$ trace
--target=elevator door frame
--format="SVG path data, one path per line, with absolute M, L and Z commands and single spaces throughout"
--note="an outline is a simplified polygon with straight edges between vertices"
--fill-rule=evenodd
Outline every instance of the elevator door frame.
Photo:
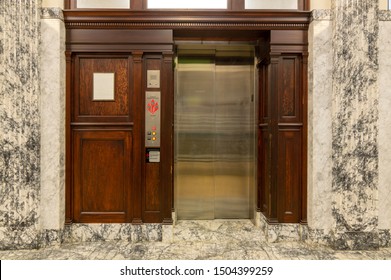
M 84 54 L 101 56 L 131 54 L 134 65 L 134 76 L 129 78 L 131 92 L 135 94 L 135 101 L 139 102 L 145 88 L 139 82 L 143 81 L 144 58 L 149 55 L 156 55 L 160 57 L 163 69 L 162 78 L 166 83 L 161 91 L 167 93 L 165 106 L 162 110 L 165 120 L 162 124 L 167 134 L 162 140 L 165 153 L 162 158 L 158 185 L 161 191 L 158 198 L 145 195 L 143 172 L 145 152 L 140 145 L 133 145 L 134 182 L 131 192 L 131 201 L 130 220 L 132 224 L 155 223 L 171 224 L 174 197 L 173 190 L 173 145 L 172 136 L 173 124 L 170 119 L 173 112 L 173 85 L 172 68 L 175 39 L 200 40 L 207 38 L 214 40 L 225 40 L 254 38 L 259 34 L 268 33 L 267 37 L 259 36 L 259 61 L 258 65 L 269 65 L 266 89 L 285 95 L 278 86 L 279 73 L 287 73 L 284 68 L 288 69 L 295 56 L 300 64 L 298 69 L 300 80 L 296 81 L 301 92 L 300 113 L 301 119 L 299 123 L 285 122 L 283 127 L 278 127 L 279 122 L 269 123 L 258 122 L 261 129 L 271 125 L 271 132 L 278 140 L 278 131 L 288 134 L 294 129 L 300 134 L 300 172 L 301 184 L 296 190 L 300 196 L 300 201 L 295 201 L 299 219 L 290 222 L 306 223 L 307 209 L 307 79 L 308 31 L 311 13 L 306 11 L 186 11 L 186 18 L 181 11 L 147 11 L 64 10 L 64 20 L 66 28 L 66 181 L 66 210 L 65 219 L 67 224 L 74 222 L 74 184 L 73 180 L 74 166 L 72 156 L 74 145 L 72 141 L 72 101 L 76 75 L 78 70 L 75 66 L 75 56 Z M 292 202 L 286 199 L 290 194 L 289 185 L 277 181 L 278 177 L 274 171 L 270 186 L 259 186 L 258 211 L 262 212 L 269 223 L 287 222 L 277 216 L 279 212 L 285 213 L 284 207 Z M 138 142 L 143 133 L 143 117 L 139 107 L 136 107 L 133 133 Z M 156 205 L 160 211 L 151 211 L 150 216 L 143 214 L 147 203 Z M 87 122 L 82 124 L 95 129 L 101 128 L 91 123 Z M 268 205 L 268 209 L 263 209 L 263 199 Z M 274 149 L 273 158 L 279 159 Z M 261 192 L 267 189 L 267 195 Z M 262 142 L 260 136 L 257 141 Z

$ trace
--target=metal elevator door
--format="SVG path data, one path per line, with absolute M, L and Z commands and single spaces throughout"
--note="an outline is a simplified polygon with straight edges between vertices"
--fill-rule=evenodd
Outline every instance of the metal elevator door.
M 254 127 L 255 116 L 254 95 L 254 54 L 250 46 L 240 48 L 216 47 L 212 49 L 205 48 L 196 50 L 179 48 L 176 67 L 175 120 L 175 178 L 175 206 L 178 219 L 218 219 L 251 218 L 251 188 L 255 186 L 255 178 L 254 173 L 255 167 L 254 148 L 256 139 Z

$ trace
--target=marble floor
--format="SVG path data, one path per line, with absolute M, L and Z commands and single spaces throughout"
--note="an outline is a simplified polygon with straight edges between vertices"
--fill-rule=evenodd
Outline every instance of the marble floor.
M 259 228 L 253 226 L 250 221 L 184 221 L 177 224 L 174 228 L 171 240 L 163 242 L 145 242 L 133 243 L 123 240 L 74 243 L 67 243 L 57 246 L 33 250 L 0 251 L 0 259 L 21 260 L 69 260 L 188 260 L 254 260 L 258 259 L 267 260 L 332 260 L 336 259 L 353 260 L 391 260 L 391 248 L 383 248 L 377 251 L 336 251 L 330 248 L 301 242 L 289 242 L 269 243 L 264 240 Z

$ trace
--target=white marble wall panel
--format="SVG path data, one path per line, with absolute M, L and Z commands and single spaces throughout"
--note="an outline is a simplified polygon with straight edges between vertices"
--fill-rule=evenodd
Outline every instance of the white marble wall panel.
M 40 116 L 39 107 L 40 87 L 39 82 L 40 78 L 39 67 L 40 21 L 40 0 L 22 1 L 5 0 L 0 2 L 0 30 L 1 34 L 0 47 L 1 64 L 0 79 L 0 210 L 0 249 L 9 248 L 13 249 L 20 248 L 37 247 L 39 238 L 38 229 L 40 189 Z
M 309 29 L 309 66 L 308 117 L 308 224 L 311 229 L 323 229 L 328 231 L 332 228 L 333 222 L 331 208 L 331 197 L 332 193 L 331 186 L 332 178 L 331 174 L 332 168 L 332 112 L 331 110 L 332 98 L 332 22 L 330 16 L 331 10 L 317 10 L 312 13 L 312 19 Z
M 391 85 L 391 20 L 387 21 L 380 21 L 379 26 L 379 134 L 378 138 L 379 156 L 379 229 L 391 230 L 391 171 L 390 173 L 391 164 Z
M 334 21 L 333 28 L 333 91 L 332 148 L 333 152 L 332 181 L 332 211 L 336 226 L 334 232 L 334 246 L 339 249 L 362 249 L 375 248 L 379 246 L 378 233 L 378 116 L 378 21 L 377 16 L 379 2 L 371 0 L 356 1 L 346 0 L 333 0 Z
M 41 210 L 41 225 L 42 229 L 58 230 L 63 228 L 65 216 L 65 58 L 64 54 L 65 50 L 65 28 L 61 9 L 42 9 L 41 30 L 41 59 L 40 63 L 41 73 Z

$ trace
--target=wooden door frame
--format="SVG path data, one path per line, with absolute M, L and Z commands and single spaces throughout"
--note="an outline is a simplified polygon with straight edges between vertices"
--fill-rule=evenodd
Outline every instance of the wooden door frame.
M 140 61 L 144 53 L 161 53 L 166 70 L 170 68 L 172 63 L 174 42 L 159 41 L 159 32 L 172 32 L 202 39 L 203 34 L 217 34 L 220 39 L 224 34 L 231 33 L 235 36 L 252 36 L 258 32 L 269 32 L 270 36 L 267 51 L 275 56 L 286 54 L 293 54 L 300 55 L 303 61 L 302 76 L 303 105 L 302 164 L 302 183 L 300 191 L 300 221 L 296 222 L 306 223 L 307 202 L 307 82 L 308 30 L 310 19 L 310 13 L 301 11 L 187 11 L 185 15 L 180 11 L 173 11 L 85 10 L 66 10 L 64 13 L 67 37 L 66 42 L 66 101 L 66 223 L 72 223 L 73 218 L 72 207 L 73 188 L 72 183 L 72 172 L 71 109 L 72 104 L 71 99 L 74 74 L 73 55 L 79 53 L 94 53 L 133 52 Z M 163 184 L 167 190 L 162 197 L 164 205 L 162 223 L 168 224 L 172 223 L 171 212 L 173 205 L 173 187 L 172 156 L 168 168 L 162 169 L 162 176 Z M 141 31 L 138 42 L 124 42 L 123 36 L 132 31 Z M 173 115 L 173 77 L 170 75 L 165 78 L 170 79 L 171 85 L 167 85 L 165 90 L 171 92 L 171 99 L 165 110 L 171 110 Z M 168 149 L 173 149 L 172 131 L 171 137 L 162 145 Z M 268 217 L 269 222 L 278 222 L 277 214 Z M 139 223 L 146 222 L 139 216 L 132 223 Z M 166 129 L 173 129 L 173 123 L 164 123 Z M 141 201 L 134 211 L 142 211 Z M 275 207 L 277 207 L 277 196 L 275 193 L 273 197 Z M 111 30 L 115 30 L 117 35 L 113 36 Z M 284 33 L 279 31 L 288 31 Z M 149 36 L 153 33 L 153 37 Z

